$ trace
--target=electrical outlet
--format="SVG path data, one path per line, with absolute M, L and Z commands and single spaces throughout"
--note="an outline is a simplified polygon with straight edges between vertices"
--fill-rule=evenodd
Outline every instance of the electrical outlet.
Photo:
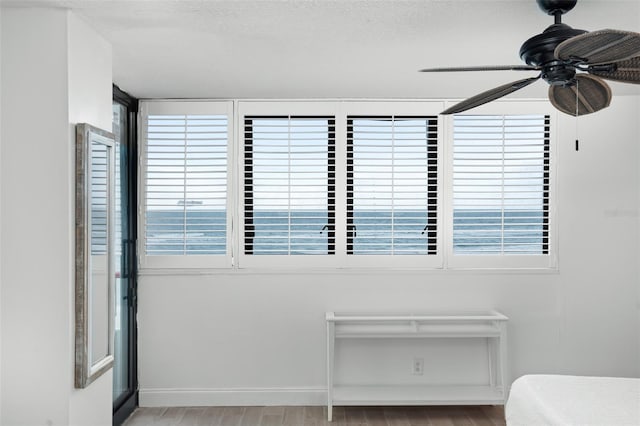
M 413 361 L 412 372 L 413 375 L 423 375 L 424 369 L 424 359 L 422 358 L 414 357 Z

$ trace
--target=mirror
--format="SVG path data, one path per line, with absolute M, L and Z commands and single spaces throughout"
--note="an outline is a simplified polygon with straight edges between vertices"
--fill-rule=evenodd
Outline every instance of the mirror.
M 114 330 L 114 289 L 115 279 L 114 256 L 114 135 L 85 123 L 76 124 L 76 236 L 75 311 L 75 388 L 84 388 L 113 366 Z

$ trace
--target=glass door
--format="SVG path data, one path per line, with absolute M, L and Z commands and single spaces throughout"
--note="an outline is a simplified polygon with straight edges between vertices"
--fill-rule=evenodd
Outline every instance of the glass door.
M 115 295 L 115 333 L 113 379 L 113 406 L 114 410 L 113 425 L 120 425 L 137 406 L 137 386 L 136 307 L 136 255 L 135 251 L 136 231 L 136 132 L 137 101 L 114 85 L 113 94 L 113 131 L 116 143 L 115 150 L 115 180 L 116 184 L 115 203 L 115 260 L 116 272 Z

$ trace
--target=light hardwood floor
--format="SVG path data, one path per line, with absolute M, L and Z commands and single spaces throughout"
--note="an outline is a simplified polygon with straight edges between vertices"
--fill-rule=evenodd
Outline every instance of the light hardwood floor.
M 125 421 L 124 426 L 240 426 L 451 426 L 505 426 L 503 406 L 439 406 L 417 407 L 334 407 L 334 422 L 326 422 L 326 407 L 316 406 L 270 406 L 268 407 L 181 407 L 159 408 L 139 408 Z

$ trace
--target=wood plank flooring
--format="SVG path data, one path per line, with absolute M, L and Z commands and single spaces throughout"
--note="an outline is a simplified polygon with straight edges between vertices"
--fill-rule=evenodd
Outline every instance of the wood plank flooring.
M 403 407 L 334 407 L 334 422 L 327 422 L 326 406 L 269 406 L 267 407 L 183 407 L 137 408 L 122 426 L 301 426 L 505 426 L 503 406 L 437 406 Z

